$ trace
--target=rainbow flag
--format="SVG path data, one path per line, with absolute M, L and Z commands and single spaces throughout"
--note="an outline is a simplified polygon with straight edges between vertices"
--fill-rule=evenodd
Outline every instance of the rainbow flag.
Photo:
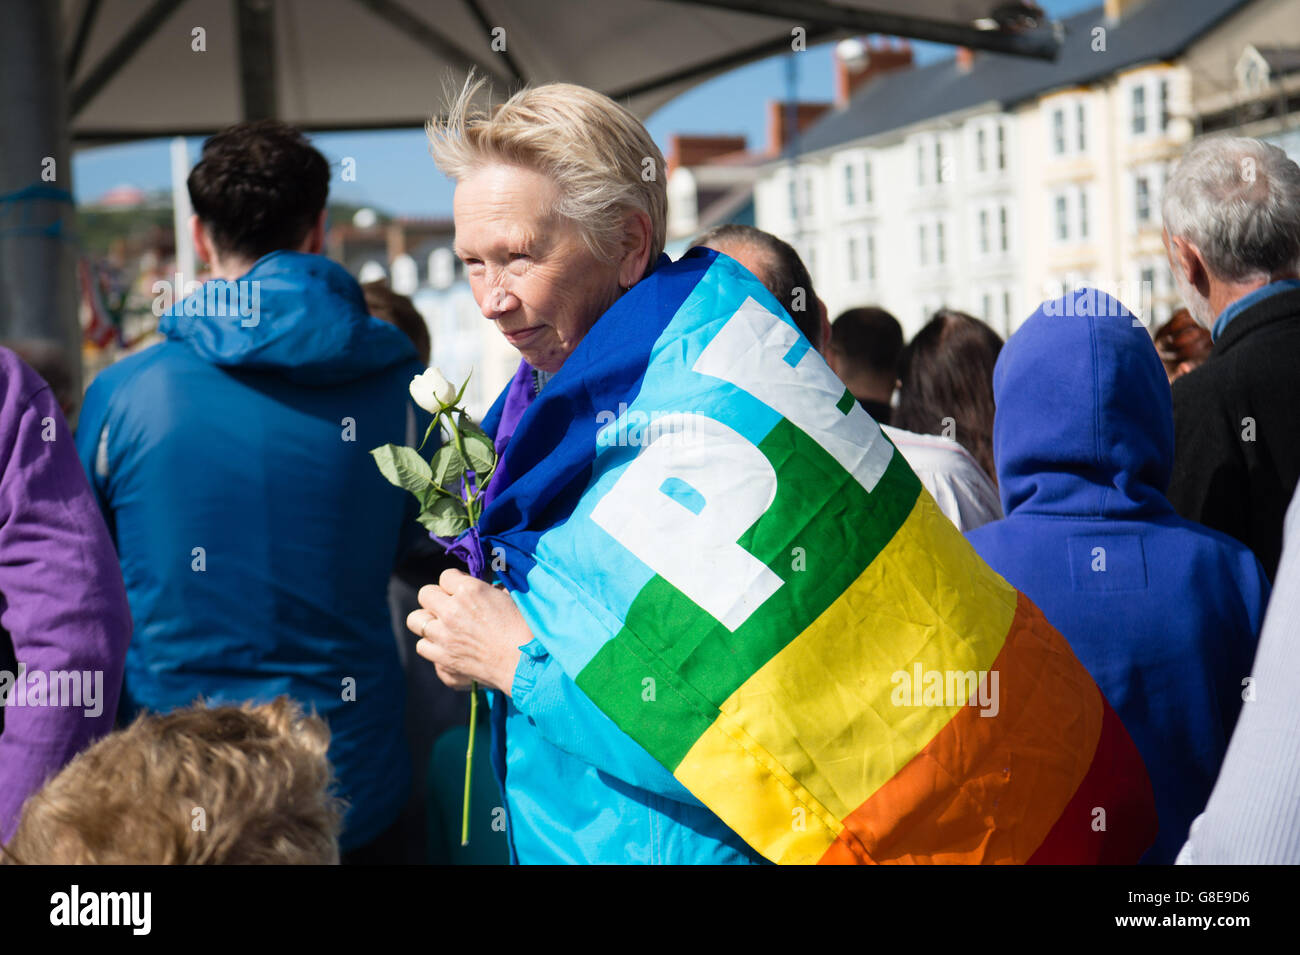
M 1155 812 L 1146 771 L 1128 734 L 1069 646 L 1027 599 L 987 566 L 941 512 L 874 421 L 862 410 L 767 291 L 731 259 L 699 248 L 659 267 L 612 306 L 516 422 L 477 536 L 534 633 L 596 704 L 758 852 L 778 863 L 1135 863 L 1155 837 Z

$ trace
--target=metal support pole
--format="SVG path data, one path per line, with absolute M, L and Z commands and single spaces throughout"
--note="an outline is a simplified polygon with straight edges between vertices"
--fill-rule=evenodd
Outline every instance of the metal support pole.
M 279 118 L 279 112 L 276 83 L 276 52 L 274 7 L 270 0 L 235 0 L 234 9 L 238 40 L 238 58 L 243 120 L 250 121 Z
M 188 176 L 191 169 L 186 138 L 177 137 L 172 140 L 170 147 L 175 255 L 175 271 L 183 277 L 178 286 L 183 289 L 186 283 L 197 279 L 197 267 L 196 252 L 190 227 L 192 208 L 187 185 Z
M 63 57 L 60 49 L 59 4 L 25 0 L 7 5 L 5 29 L 0 30 L 0 59 L 5 71 L 5 95 L 0 98 L 0 341 L 43 340 L 61 348 L 79 390 L 81 379 L 81 335 L 77 314 L 78 292 L 76 281 L 75 211 L 72 195 L 72 174 L 66 116 L 66 89 Z

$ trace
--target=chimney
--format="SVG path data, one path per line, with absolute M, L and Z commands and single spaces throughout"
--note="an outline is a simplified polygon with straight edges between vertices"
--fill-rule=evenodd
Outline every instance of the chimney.
M 669 149 L 666 159 L 667 175 L 671 175 L 680 166 L 688 167 L 704 164 L 717 157 L 728 154 L 742 152 L 746 149 L 747 141 L 745 135 L 702 135 L 672 134 L 669 139 Z
M 974 63 L 974 51 L 967 47 L 963 46 L 957 48 L 955 60 L 959 72 L 963 74 L 969 73 Z
M 386 253 L 389 262 L 408 251 L 408 238 L 405 226 L 399 219 L 394 219 L 388 223 L 385 232 Z
M 843 108 L 857 90 L 875 77 L 894 70 L 910 68 L 913 63 L 913 51 L 907 39 L 895 44 L 891 38 L 875 41 L 869 39 L 851 38 L 836 45 L 834 60 L 836 99 L 835 104 L 837 108 Z
M 1141 5 L 1145 0 L 1104 0 L 1104 14 L 1106 19 L 1110 21 L 1119 21 L 1133 9 Z
M 793 138 L 796 131 L 801 133 L 828 112 L 832 107 L 832 103 L 820 102 L 798 102 L 794 104 L 794 129 L 791 128 L 791 103 L 773 100 L 768 102 L 768 154 L 772 156 L 780 155 Z

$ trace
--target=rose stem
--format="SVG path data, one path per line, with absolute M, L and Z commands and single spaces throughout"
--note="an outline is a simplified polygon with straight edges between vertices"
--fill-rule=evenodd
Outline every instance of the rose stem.
M 477 683 L 472 681 L 469 723 L 469 734 L 467 751 L 464 790 L 461 835 L 461 846 L 468 846 L 468 837 L 469 815 L 472 769 L 476 729 L 477 703 Z

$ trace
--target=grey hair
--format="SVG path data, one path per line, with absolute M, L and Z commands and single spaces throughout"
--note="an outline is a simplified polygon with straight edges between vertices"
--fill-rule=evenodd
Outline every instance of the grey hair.
M 765 274 L 757 277 L 790 314 L 799 329 L 816 349 L 821 350 L 821 316 L 810 273 L 795 249 L 789 244 L 775 235 L 745 224 L 725 223 L 710 228 L 690 244 L 725 252 L 725 248 L 749 247 L 763 254 Z
M 1177 165 L 1165 186 L 1162 205 L 1163 223 L 1168 235 L 1185 239 L 1197 247 L 1210 270 L 1227 281 L 1241 282 L 1268 276 L 1300 266 L 1300 167 L 1279 147 L 1246 137 L 1211 137 L 1195 143 Z
M 653 269 L 666 243 L 667 203 L 664 158 L 642 123 L 631 112 L 604 94 L 574 84 L 554 83 L 521 89 L 492 111 L 476 108 L 474 100 L 487 81 L 471 72 L 459 93 L 452 93 L 445 118 L 429 120 L 426 129 L 434 162 L 443 173 L 457 182 L 483 165 L 495 162 L 524 166 L 551 177 L 561 195 L 555 211 L 576 223 L 589 249 L 599 259 L 610 263 L 617 258 L 626 211 L 641 210 L 650 218 L 652 233 L 647 273 Z

